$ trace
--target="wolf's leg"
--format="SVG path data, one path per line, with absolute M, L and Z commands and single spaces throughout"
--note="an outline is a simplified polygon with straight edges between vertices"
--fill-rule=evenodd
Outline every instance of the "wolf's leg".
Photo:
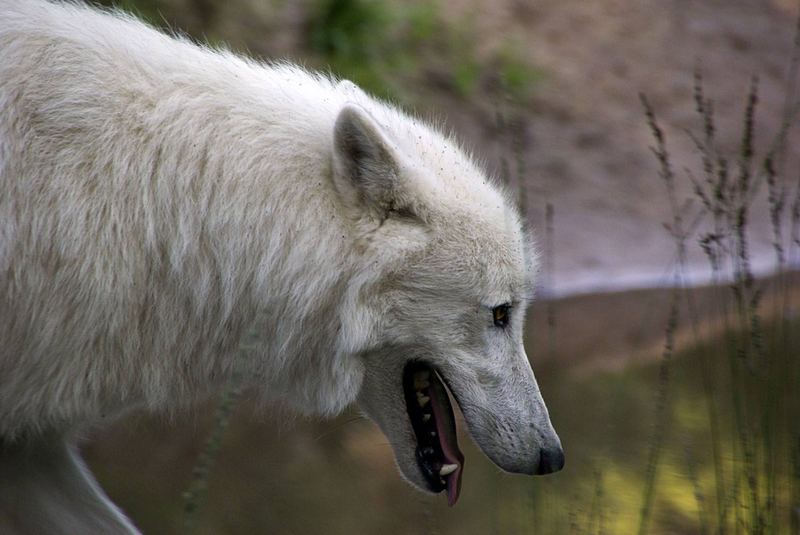
M 115 505 L 108 499 L 78 455 L 73 445 L 60 435 L 45 435 L 34 440 L 22 440 L 9 444 L 0 437 L 0 533 L 8 533 L 16 535 L 58 535 L 91 534 L 127 535 L 140 533 Z

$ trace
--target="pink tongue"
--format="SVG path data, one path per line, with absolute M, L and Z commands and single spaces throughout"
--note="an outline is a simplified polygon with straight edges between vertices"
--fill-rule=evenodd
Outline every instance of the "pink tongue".
M 457 464 L 458 468 L 453 472 L 445 477 L 449 506 L 453 506 L 458 500 L 461 484 L 461 476 L 464 464 L 464 457 L 458 446 L 455 420 L 447 392 L 438 376 L 434 374 L 431 378 L 430 394 L 432 407 L 437 429 L 437 433 L 445 464 Z

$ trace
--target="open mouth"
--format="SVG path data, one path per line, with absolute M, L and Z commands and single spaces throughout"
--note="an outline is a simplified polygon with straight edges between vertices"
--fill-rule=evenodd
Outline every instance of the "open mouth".
M 430 490 L 437 493 L 447 489 L 448 505 L 453 506 L 458 499 L 464 462 L 464 456 L 458 448 L 455 418 L 445 385 L 440 376 L 433 368 L 419 361 L 411 361 L 405 367 L 403 374 L 403 387 L 408 414 L 417 441 L 416 452 L 416 459 Z

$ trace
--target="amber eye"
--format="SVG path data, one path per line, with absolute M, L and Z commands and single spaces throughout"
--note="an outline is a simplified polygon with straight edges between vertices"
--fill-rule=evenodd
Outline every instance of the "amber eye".
M 496 327 L 505 328 L 508 324 L 510 320 L 510 314 L 511 304 L 504 304 L 493 308 L 492 311 L 494 324 Z

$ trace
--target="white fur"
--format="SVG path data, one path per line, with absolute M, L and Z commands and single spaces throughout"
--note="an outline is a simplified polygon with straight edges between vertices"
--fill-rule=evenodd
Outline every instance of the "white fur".
M 426 353 L 446 374 L 457 391 L 474 436 L 489 455 L 507 469 L 529 471 L 543 442 L 556 440 L 521 344 L 523 306 L 517 307 L 512 329 L 501 334 L 492 329 L 489 307 L 506 302 L 524 303 L 531 290 L 534 258 L 510 201 L 452 140 L 346 82 L 339 83 L 290 65 L 266 65 L 164 35 L 125 15 L 104 13 L 75 4 L 53 4 L 40 0 L 0 0 L 0 444 L 56 442 L 73 430 L 136 405 L 163 411 L 189 405 L 217 389 L 237 367 L 267 401 L 286 404 L 304 413 L 334 414 L 358 398 L 363 408 L 390 436 L 402 471 L 412 482 L 421 483 L 407 457 L 408 424 L 398 412 L 395 389 L 380 395 L 370 385 L 384 384 L 413 353 L 386 357 L 392 348 Z M 491 416 L 500 413 L 521 431 L 506 444 L 493 444 Z M 243 334 L 254 327 L 260 341 L 241 363 L 234 360 Z

